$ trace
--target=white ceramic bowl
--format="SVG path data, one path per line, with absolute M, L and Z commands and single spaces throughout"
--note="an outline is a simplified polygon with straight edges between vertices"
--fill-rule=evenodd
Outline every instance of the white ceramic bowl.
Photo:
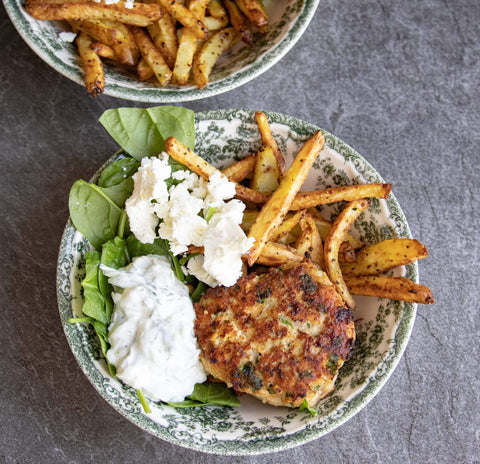
M 241 42 L 221 56 L 210 77 L 210 83 L 201 90 L 193 85 L 179 86 L 169 85 L 162 88 L 159 84 L 140 82 L 133 73 L 126 72 L 112 65 L 105 64 L 105 74 L 106 82 L 104 94 L 129 100 L 156 103 L 178 102 L 204 98 L 225 92 L 244 84 L 264 72 L 280 60 L 298 40 L 308 25 L 318 5 L 319 0 L 270 0 L 265 2 L 269 14 L 270 24 L 266 34 L 257 34 L 255 45 L 251 49 Z M 57 21 L 40 21 L 33 18 L 25 11 L 22 0 L 3 0 L 7 12 L 18 31 L 27 43 L 43 60 L 60 73 L 83 86 L 84 76 L 74 45 L 59 39 L 59 32 L 66 30 L 65 25 Z
M 69 220 L 62 238 L 58 263 L 57 289 L 61 321 L 74 354 L 84 372 L 101 395 L 118 411 L 141 428 L 169 442 L 188 448 L 219 454 L 248 454 L 265 453 L 293 447 L 317 438 L 334 429 L 353 416 L 371 400 L 390 376 L 401 357 L 410 336 L 416 313 L 416 305 L 371 297 L 355 297 L 359 309 L 355 312 L 357 337 L 354 355 L 342 368 L 334 391 L 320 402 L 318 415 L 313 417 L 305 412 L 266 405 L 247 395 L 242 395 L 240 408 L 216 407 L 176 409 L 160 404 L 152 404 L 153 413 L 148 415 L 144 413 L 133 390 L 121 384 L 110 377 L 100 356 L 100 350 L 93 331 L 89 326 L 68 323 L 68 318 L 81 313 L 80 281 L 83 274 L 83 255 L 90 247 L 86 239 L 77 232 Z M 234 157 L 241 157 L 259 148 L 260 139 L 252 110 L 220 110 L 196 114 L 196 152 L 218 166 L 227 166 Z M 381 177 L 368 162 L 351 148 L 331 134 L 326 133 L 326 145 L 306 182 L 306 190 L 328 186 L 362 183 L 382 182 Z M 403 212 L 391 193 L 386 200 L 372 200 L 370 208 L 357 220 L 352 234 L 368 244 L 392 237 L 411 237 Z M 288 160 L 318 128 L 301 120 L 275 113 L 267 113 L 274 136 Z M 418 283 L 418 273 L 416 263 L 395 271 L 395 275 L 404 275 Z M 340 204 L 324 209 L 324 215 L 331 216 L 339 212 Z M 115 159 L 115 154 L 98 172 L 94 180 L 105 166 Z

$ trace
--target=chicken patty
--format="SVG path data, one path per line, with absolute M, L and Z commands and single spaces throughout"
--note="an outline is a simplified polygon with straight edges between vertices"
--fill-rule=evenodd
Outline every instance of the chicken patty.
M 351 355 L 355 339 L 355 329 L 351 311 L 343 306 L 343 301 L 324 272 L 313 263 L 305 262 L 291 267 L 273 268 L 262 274 L 253 273 L 239 279 L 236 284 L 228 288 L 221 286 L 209 289 L 195 306 L 196 317 L 195 332 L 201 351 L 200 359 L 208 373 L 225 383 L 236 391 L 250 394 L 267 403 L 298 408 L 305 399 L 310 407 L 315 406 L 320 398 L 332 391 L 339 369 Z

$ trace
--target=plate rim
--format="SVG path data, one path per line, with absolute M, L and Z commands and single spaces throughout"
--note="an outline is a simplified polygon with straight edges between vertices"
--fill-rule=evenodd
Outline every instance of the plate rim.
M 236 439 L 230 441 L 222 440 L 207 444 L 200 444 L 182 441 L 169 435 L 157 433 L 151 429 L 146 429 L 139 419 L 123 410 L 118 409 L 112 399 L 104 394 L 90 376 L 75 350 L 67 329 L 67 323 L 64 319 L 60 300 L 60 281 L 61 251 L 69 234 L 76 233 L 69 216 L 61 238 L 57 263 L 57 299 L 61 324 L 71 350 L 80 368 L 102 398 L 119 413 L 142 430 L 151 434 L 165 441 L 185 448 L 210 454 L 239 456 L 256 455 L 275 452 L 293 448 L 320 438 L 343 424 L 367 406 L 390 378 L 402 358 L 408 344 L 413 329 L 418 304 L 404 302 L 403 312 L 395 331 L 391 346 L 381 363 L 385 363 L 388 354 L 391 358 L 384 372 L 379 377 L 375 376 L 380 365 L 374 370 L 367 380 L 363 389 L 344 403 L 349 403 L 348 411 L 319 430 L 308 423 L 303 429 L 278 437 L 256 438 L 243 442 L 238 442 L 234 448 L 230 446 Z M 219 109 L 195 113 L 195 122 L 205 120 L 224 120 L 230 116 L 243 112 L 253 117 L 255 110 L 249 109 L 235 108 L 233 109 Z M 270 122 L 286 124 L 290 127 L 292 122 L 309 131 L 319 130 L 317 126 L 294 116 L 289 116 L 281 113 L 264 111 Z M 360 158 L 367 168 L 377 176 L 379 181 L 383 181 L 380 175 L 367 160 L 349 145 L 327 131 L 321 129 L 325 136 L 332 138 Z M 394 195 L 390 193 L 390 201 L 398 207 L 404 228 L 402 237 L 413 238 L 404 213 Z M 409 264 L 409 269 L 414 282 L 419 282 L 418 263 Z M 114 154 L 105 161 L 92 176 L 92 180 L 118 155 Z
M 191 87 L 185 89 L 179 88 L 146 88 L 124 87 L 115 83 L 106 82 L 103 95 L 126 100 L 147 103 L 177 103 L 197 100 L 221 94 L 242 86 L 265 72 L 281 60 L 299 40 L 311 21 L 321 0 L 304 0 L 300 13 L 286 33 L 284 38 L 275 46 L 264 53 L 252 64 L 240 70 L 236 74 L 227 76 L 217 81 L 211 83 L 202 89 Z M 31 41 L 26 30 L 28 26 L 27 22 L 23 15 L 23 7 L 18 0 L 2 0 L 7 14 L 18 33 L 29 47 L 48 65 L 63 76 L 84 87 L 83 72 L 78 68 L 74 69 L 59 59 L 55 59 L 48 53 L 37 42 Z

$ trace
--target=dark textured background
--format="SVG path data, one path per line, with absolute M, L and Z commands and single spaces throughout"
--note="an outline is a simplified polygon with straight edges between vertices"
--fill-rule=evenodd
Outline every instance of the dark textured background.
M 57 249 L 67 216 L 67 197 L 70 186 L 77 178 L 88 178 L 117 148 L 96 121 L 104 109 L 135 104 L 103 96 L 95 101 L 80 86 L 55 73 L 30 50 L 14 29 L 4 10 L 0 7 L 0 98 L 2 123 L 0 127 L 1 262 L 0 463 L 132 463 L 137 462 L 186 463 L 436 463 L 480 463 L 479 275 L 479 231 L 480 91 L 480 2 L 476 0 L 321 0 L 317 13 L 303 37 L 277 65 L 251 83 L 223 95 L 184 105 L 197 111 L 220 108 L 243 107 L 276 111 L 299 117 L 332 132 L 363 154 L 390 183 L 406 214 L 414 236 L 428 246 L 431 256 L 419 264 L 421 281 L 432 287 L 437 303 L 430 307 L 420 307 L 411 340 L 404 356 L 390 380 L 368 406 L 334 432 L 301 447 L 278 453 L 245 458 L 210 456 L 177 447 L 146 434 L 120 416 L 95 392 L 74 361 L 58 320 L 55 287 Z

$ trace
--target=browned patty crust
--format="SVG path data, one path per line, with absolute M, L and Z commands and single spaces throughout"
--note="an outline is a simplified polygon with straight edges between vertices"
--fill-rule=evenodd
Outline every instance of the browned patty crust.
M 252 394 L 267 403 L 297 407 L 306 399 L 309 406 L 314 406 L 319 400 L 333 389 L 338 370 L 351 353 L 354 345 L 355 331 L 351 311 L 345 308 L 341 299 L 323 271 L 309 261 L 292 267 L 272 268 L 262 274 L 253 273 L 239 279 L 235 285 L 227 288 L 222 286 L 209 289 L 195 307 L 196 317 L 195 332 L 201 351 L 200 357 L 205 368 L 212 376 L 225 382 L 237 391 Z

